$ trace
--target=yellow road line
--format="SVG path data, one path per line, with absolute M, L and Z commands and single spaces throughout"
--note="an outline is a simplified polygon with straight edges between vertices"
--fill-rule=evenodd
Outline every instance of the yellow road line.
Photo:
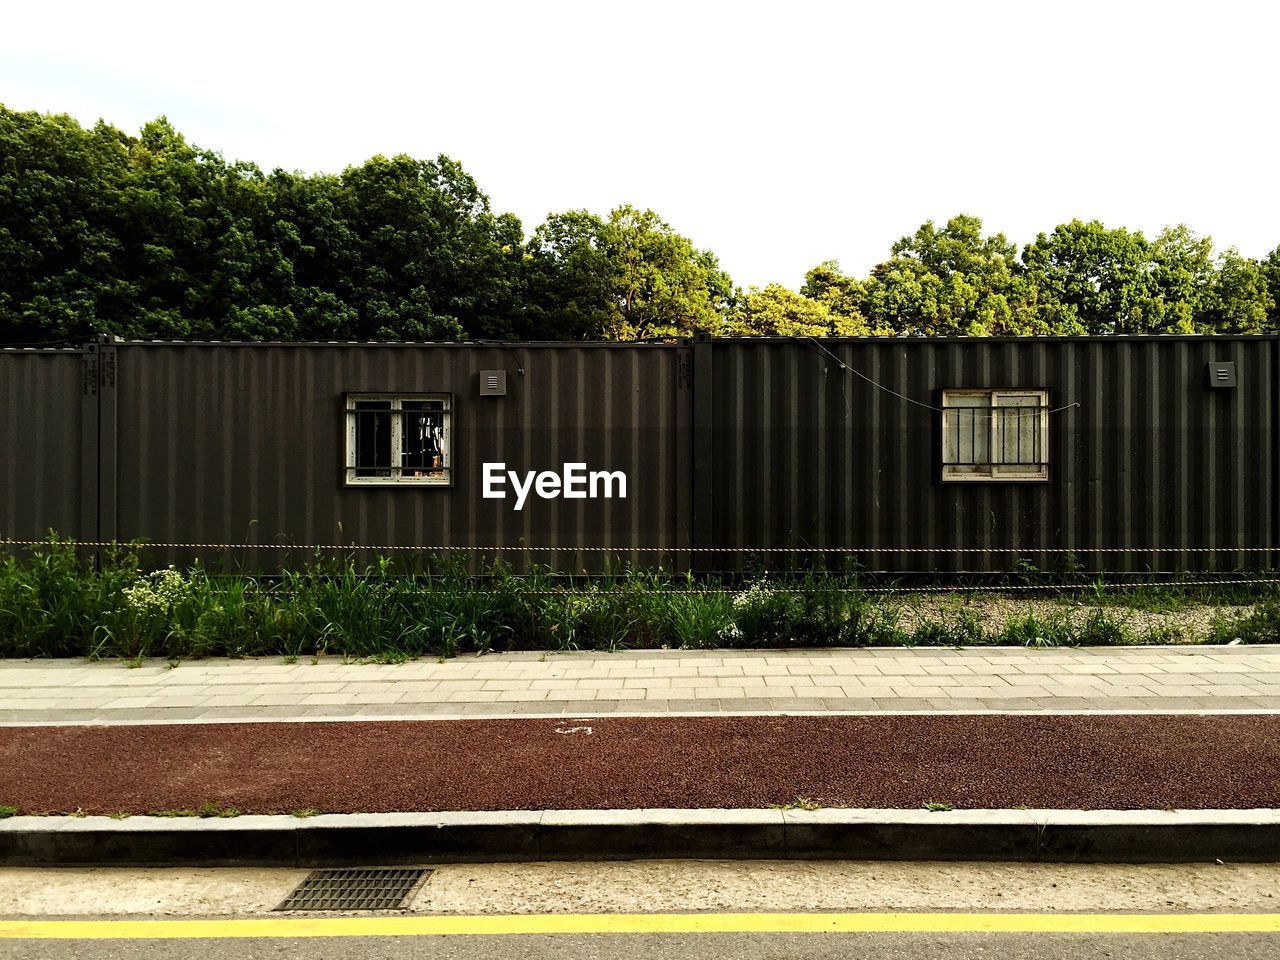
M 441 916 L 309 917 L 215 920 L 0 920 L 0 939 L 191 939 L 496 935 L 702 933 L 1096 933 L 1141 934 L 1280 933 L 1280 914 L 1059 914 L 891 913 L 709 913 L 695 914 Z

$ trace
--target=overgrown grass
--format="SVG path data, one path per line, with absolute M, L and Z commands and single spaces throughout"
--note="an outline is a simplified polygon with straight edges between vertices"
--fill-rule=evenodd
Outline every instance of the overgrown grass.
M 1201 582 L 1178 583 L 1175 577 L 1173 583 L 1151 584 L 1137 583 L 1127 584 L 1107 583 L 1100 577 L 1088 584 L 1087 597 L 1094 606 L 1121 606 L 1129 609 L 1161 613 L 1168 613 L 1195 607 L 1249 605 L 1270 599 L 1280 599 L 1280 582 L 1206 584 Z M 1076 603 L 1080 593 L 1073 592 L 1060 595 L 1059 599 L 1065 603 Z M 1198 576 L 1186 575 L 1185 579 L 1200 581 Z M 1256 578 L 1265 581 L 1270 579 L 1271 575 Z
M 1235 641 L 1243 643 L 1280 643 L 1280 601 L 1268 600 L 1259 604 L 1246 616 L 1235 618 L 1217 617 L 1211 627 L 1208 643 L 1229 643 Z
M 1085 615 L 1033 609 L 998 626 L 963 605 L 949 606 L 908 629 L 901 606 L 868 593 L 856 573 L 816 571 L 778 579 L 759 573 L 737 582 L 626 569 L 571 582 L 542 568 L 518 575 L 502 562 L 471 570 L 463 561 L 433 558 L 411 562 L 315 558 L 271 581 L 240 574 L 213 574 L 203 569 L 146 571 L 139 566 L 140 549 L 123 547 L 92 562 L 69 543 L 52 538 L 26 558 L 0 558 L 0 656 L 117 658 L 135 664 L 153 656 L 179 661 L 206 656 L 281 656 L 290 662 L 326 654 L 381 662 L 520 649 L 755 648 L 887 645 L 956 646 L 1010 644 L 1034 647 L 1129 643 L 1181 639 L 1171 634 L 1134 636 L 1123 620 L 1097 604 Z M 1256 642 L 1280 640 L 1280 600 L 1270 599 L 1244 620 L 1222 620 L 1214 625 L 1214 639 Z

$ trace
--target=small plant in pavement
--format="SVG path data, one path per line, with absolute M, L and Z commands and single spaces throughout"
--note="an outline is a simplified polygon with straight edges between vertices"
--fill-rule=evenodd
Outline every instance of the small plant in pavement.
M 769 808 L 779 810 L 788 810 L 799 809 L 807 811 L 812 811 L 823 809 L 825 805 L 818 801 L 798 795 L 794 800 L 779 804 L 774 804 Z
M 196 810 L 196 815 L 202 818 L 232 818 L 240 816 L 241 813 L 239 809 L 233 806 L 224 807 L 211 801 L 206 801 Z

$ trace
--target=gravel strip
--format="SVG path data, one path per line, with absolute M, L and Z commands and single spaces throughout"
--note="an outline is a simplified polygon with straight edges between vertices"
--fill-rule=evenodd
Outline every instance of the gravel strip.
M 1198 605 L 1163 611 L 1155 611 L 1118 605 L 1101 605 L 1080 600 L 1010 597 L 979 593 L 948 596 L 913 594 L 880 605 L 898 612 L 898 625 L 908 632 L 930 623 L 949 623 L 966 616 L 975 618 L 989 635 L 998 633 L 1011 621 L 1025 618 L 1030 612 L 1042 620 L 1065 616 L 1075 625 L 1082 624 L 1095 610 L 1122 623 L 1135 642 L 1167 644 L 1192 644 L 1206 642 L 1217 622 L 1235 620 L 1247 616 L 1255 610 L 1254 605 Z
M 965 808 L 1162 809 L 1280 807 L 1280 715 L 946 716 L 727 717 L 186 725 L 0 728 L 0 805 L 17 805 L 23 813 L 133 813 L 195 809 L 207 802 L 255 813 L 538 809 L 761 808 L 805 798 L 826 806 L 914 808 L 930 800 Z

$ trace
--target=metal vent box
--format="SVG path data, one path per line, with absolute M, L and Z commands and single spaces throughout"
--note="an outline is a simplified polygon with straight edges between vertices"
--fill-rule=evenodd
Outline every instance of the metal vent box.
M 1234 388 L 1237 384 L 1235 362 L 1209 362 L 1207 366 L 1209 386 L 1213 388 Z
M 505 396 L 507 392 L 506 383 L 506 370 L 481 370 L 480 375 L 480 396 Z

